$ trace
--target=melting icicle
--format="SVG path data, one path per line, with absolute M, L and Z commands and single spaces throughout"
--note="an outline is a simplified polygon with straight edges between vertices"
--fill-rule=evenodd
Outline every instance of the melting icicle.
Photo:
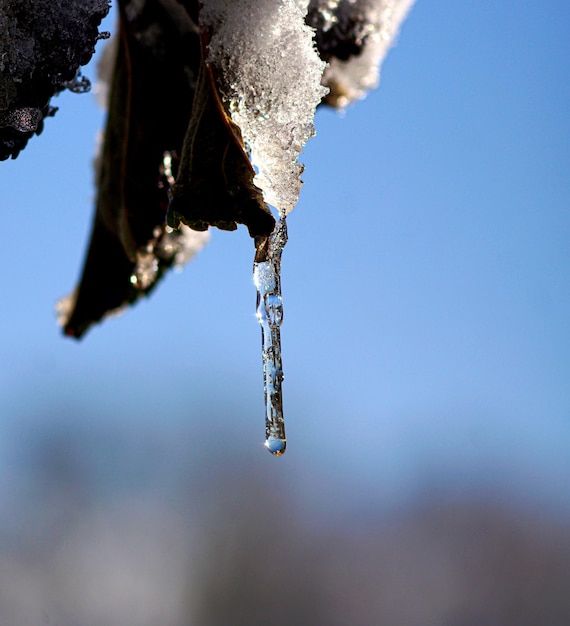
M 265 445 L 272 454 L 279 456 L 285 452 L 286 440 L 282 404 L 282 384 L 283 376 L 281 352 L 280 327 L 283 317 L 283 311 L 280 279 L 281 257 L 283 249 L 287 241 L 286 218 L 282 215 L 268 241 L 258 250 L 254 264 L 254 283 L 257 290 L 256 315 L 261 326 L 262 340 L 262 354 L 264 378 L 265 416 Z

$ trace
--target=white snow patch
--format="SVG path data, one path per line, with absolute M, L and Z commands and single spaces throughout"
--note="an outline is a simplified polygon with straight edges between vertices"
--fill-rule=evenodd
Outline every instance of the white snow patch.
M 254 182 L 263 192 L 266 201 L 284 215 L 296 205 L 300 191 L 303 167 L 297 160 L 306 141 L 314 134 L 313 120 L 316 107 L 327 92 L 321 84 L 325 63 L 321 61 L 314 46 L 312 29 L 304 24 L 309 0 L 206 0 L 200 14 L 200 26 L 211 34 L 208 51 L 207 62 L 216 68 L 222 98 L 232 119 L 240 128 L 253 164 L 258 169 Z
M 333 59 L 324 74 L 324 84 L 330 87 L 334 94 L 338 94 L 337 106 L 343 107 L 353 101 L 364 97 L 367 91 L 377 87 L 379 79 L 379 68 L 391 46 L 395 43 L 401 25 L 415 0 L 311 0 L 311 8 L 319 10 L 324 17 L 325 29 L 335 27 L 342 33 L 350 28 L 349 24 L 357 25 L 364 38 L 364 46 L 361 54 L 344 61 Z

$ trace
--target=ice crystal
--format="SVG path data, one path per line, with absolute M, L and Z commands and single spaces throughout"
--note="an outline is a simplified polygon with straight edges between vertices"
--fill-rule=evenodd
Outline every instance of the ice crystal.
M 200 17 L 201 25 L 210 35 L 207 61 L 215 68 L 222 97 L 232 119 L 239 126 L 257 173 L 254 182 L 263 191 L 265 200 L 283 215 L 291 210 L 297 203 L 301 185 L 302 166 L 297 159 L 306 141 L 314 134 L 313 121 L 315 109 L 327 91 L 320 85 L 325 64 L 318 56 L 313 39 L 314 31 L 305 24 L 307 2 L 288 0 L 208 0 L 204 4 Z
M 309 21 L 317 30 L 316 36 L 319 43 L 319 52 L 330 62 L 324 74 L 323 83 L 332 90 L 328 103 L 342 108 L 354 100 L 361 98 L 371 89 L 377 87 L 379 76 L 379 68 L 389 49 L 395 41 L 401 24 L 415 0 L 311 0 L 309 12 Z

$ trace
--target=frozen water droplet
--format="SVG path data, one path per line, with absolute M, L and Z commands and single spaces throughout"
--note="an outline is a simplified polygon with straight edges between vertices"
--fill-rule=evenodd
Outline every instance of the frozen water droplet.
M 130 281 L 137 289 L 144 290 L 148 289 L 153 284 L 157 277 L 159 268 L 158 261 L 154 254 L 151 252 L 138 252 L 134 272 L 131 276 Z
M 286 448 L 286 440 L 271 436 L 266 439 L 265 446 L 270 452 L 276 456 L 280 456 L 285 452 Z
M 261 327 L 262 337 L 262 353 L 264 381 L 266 447 L 273 455 L 280 455 L 285 452 L 286 442 L 282 403 L 282 384 L 283 376 L 281 352 L 280 327 L 283 317 L 283 311 L 280 280 L 281 257 L 287 238 L 285 216 L 281 216 L 269 240 L 267 248 L 262 254 L 263 259 L 254 263 L 254 281 L 257 291 L 257 303 L 256 314 Z
M 71 80 L 64 83 L 64 86 L 72 92 L 75 93 L 81 94 L 89 92 L 91 88 L 91 84 L 90 80 L 86 77 L 82 75 L 80 70 L 78 70 L 75 77 Z
M 175 180 L 173 173 L 173 157 L 171 151 L 165 151 L 163 154 L 163 160 L 161 168 L 164 176 L 171 188 L 174 184 Z

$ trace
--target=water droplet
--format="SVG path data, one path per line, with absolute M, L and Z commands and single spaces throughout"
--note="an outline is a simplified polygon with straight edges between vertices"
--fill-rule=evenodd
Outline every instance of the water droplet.
M 143 251 L 145 252 L 137 252 L 136 264 L 133 273 L 130 278 L 131 283 L 138 289 L 142 290 L 146 290 L 153 284 L 157 277 L 159 268 L 158 261 L 153 252 Z
M 271 436 L 266 439 L 265 444 L 266 447 L 272 455 L 278 456 L 282 455 L 286 449 L 286 439 L 282 439 L 275 437 Z

